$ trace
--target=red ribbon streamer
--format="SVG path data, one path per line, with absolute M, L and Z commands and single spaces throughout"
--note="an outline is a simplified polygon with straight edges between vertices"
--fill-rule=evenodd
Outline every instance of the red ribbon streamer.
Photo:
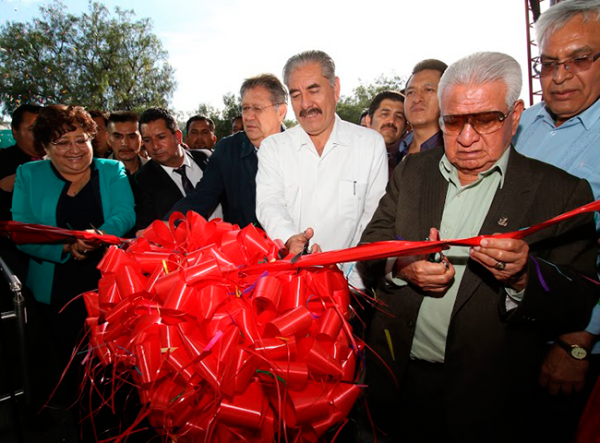
M 127 249 L 110 248 L 99 265 L 102 275 L 97 291 L 84 294 L 90 332 L 89 345 L 100 362 L 131 373 L 144 406 L 136 423 L 146 416 L 158 432 L 178 441 L 230 441 L 271 442 L 277 434 L 291 441 L 315 442 L 330 428 L 344 421 L 359 393 L 355 378 L 357 345 L 347 322 L 349 299 L 347 282 L 334 263 L 438 252 L 450 245 L 474 246 L 487 237 L 518 239 L 575 215 L 600 209 L 600 200 L 529 228 L 510 233 L 453 240 L 421 242 L 394 241 L 373 243 L 343 250 L 303 256 L 292 265 L 290 256 L 283 260 L 277 260 L 281 245 L 268 239 L 263 231 L 250 226 L 240 230 L 237 226 L 217 221 L 208 222 L 194 212 L 172 215 L 169 226 L 155 221 L 142 238 L 130 241 L 113 236 L 12 222 L 0 222 L 0 235 L 6 235 L 19 243 L 37 243 L 77 238 L 112 244 L 129 243 Z M 88 372 L 93 376 L 92 363 L 88 361 Z M 175 219 L 184 220 L 175 228 Z

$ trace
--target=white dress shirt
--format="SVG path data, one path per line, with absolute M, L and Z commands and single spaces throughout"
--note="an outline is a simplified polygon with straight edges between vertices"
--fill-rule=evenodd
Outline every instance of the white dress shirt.
M 333 129 L 320 157 L 309 136 L 300 125 L 267 138 L 261 144 L 258 154 L 259 161 L 256 185 L 257 218 L 269 236 L 274 239 L 278 238 L 285 242 L 292 236 L 310 227 L 316 232 L 310 244 L 318 243 L 324 252 L 356 246 L 364 229 L 372 217 L 384 192 L 388 179 L 387 154 L 384 140 L 378 132 L 343 121 L 336 115 Z M 353 264 L 346 264 L 342 268 L 352 284 L 358 287 L 363 287 L 357 272 L 352 272 Z
M 187 177 L 195 188 L 196 186 L 203 176 L 203 172 L 199 165 L 193 160 L 193 158 L 184 151 L 183 161 L 182 166 L 185 166 L 185 172 Z M 174 171 L 179 168 L 176 168 L 167 166 L 160 164 L 160 165 L 174 182 L 185 197 L 186 193 L 183 186 L 182 175 Z M 217 218 L 222 219 L 223 217 L 223 213 L 221 203 L 217 207 L 209 217 L 210 220 Z M 207 152 L 208 156 L 210 157 L 211 153 Z

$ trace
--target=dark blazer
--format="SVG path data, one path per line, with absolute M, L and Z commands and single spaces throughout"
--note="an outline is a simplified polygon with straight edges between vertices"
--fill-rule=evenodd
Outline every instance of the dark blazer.
M 250 223 L 258 224 L 255 213 L 256 199 L 256 185 L 255 180 L 258 162 L 256 150 L 243 131 L 221 140 L 215 148 L 215 152 L 210 159 L 202 180 L 198 183 L 193 193 L 181 200 L 172 208 L 171 212 L 178 211 L 185 213 L 190 210 L 197 212 L 206 218 L 215 207 L 222 202 L 224 221 L 244 227 Z
M 598 289 L 583 277 L 595 279 L 596 238 L 592 214 L 584 214 L 525 238 L 530 248 L 529 271 L 529 278 L 523 300 L 516 309 L 506 312 L 504 287 L 476 262 L 469 260 L 453 309 L 447 337 L 444 367 L 444 407 L 448 421 L 449 441 L 472 442 L 487 441 L 536 441 L 526 433 L 532 429 L 528 424 L 539 372 L 548 341 L 560 334 L 584 329 L 598 297 Z M 480 233 L 485 234 L 514 231 L 548 219 L 593 200 L 589 183 L 547 164 L 521 156 L 512 147 L 503 187 L 497 191 Z M 436 149 L 409 156 L 398 166 L 373 218 L 363 233 L 362 243 L 400 238 L 417 241 L 427 238 L 430 227 L 440 227 L 448 184 L 439 171 L 439 163 L 444 150 Z M 385 261 L 372 261 L 358 264 L 360 275 L 377 283 L 377 295 L 394 317 L 375 312 L 368 339 L 373 348 L 392 370 L 402 389 L 402 377 L 407 365 L 419 310 L 424 294 L 412 286 L 398 287 L 385 282 L 383 277 Z M 369 399 L 375 410 L 394 411 L 398 392 L 388 370 L 375 358 L 369 358 L 367 374 Z M 385 333 L 386 328 L 390 334 L 396 356 L 392 359 Z M 394 432 L 394 423 L 383 418 L 377 424 Z M 499 219 L 506 220 L 506 227 L 499 224 Z M 372 411 L 371 416 L 378 420 L 378 414 Z M 540 274 L 549 290 L 545 291 Z M 393 421 L 393 413 L 386 418 Z
M 32 161 L 32 158 L 24 152 L 15 144 L 14 145 L 4 149 L 0 149 L 0 180 L 10 175 L 16 174 L 17 168 L 21 165 Z M 12 192 L 6 192 L 0 189 L 0 220 L 10 220 L 11 218 Z
M 157 162 L 150 160 L 143 167 L 135 176 L 134 194 L 136 202 L 136 215 L 137 221 L 134 230 L 144 229 L 155 220 L 159 220 L 163 218 L 177 201 L 181 200 L 184 196 L 180 190 L 172 179 Z M 198 164 L 200 168 L 204 171 L 208 162 L 208 154 L 199 150 L 186 150 L 185 154 Z

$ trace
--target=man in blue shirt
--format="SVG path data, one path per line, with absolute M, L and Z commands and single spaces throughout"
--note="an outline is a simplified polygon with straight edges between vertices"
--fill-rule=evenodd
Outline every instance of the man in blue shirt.
M 401 142 L 398 162 L 402 160 L 406 155 L 427 150 L 439 146 L 443 146 L 443 139 L 439 123 L 440 111 L 437 93 L 440 79 L 447 67 L 446 63 L 433 59 L 427 59 L 416 64 L 406 85 L 404 106 L 406 119 L 413 129 Z
M 540 76 L 544 101 L 524 111 L 516 138 L 516 149 L 526 155 L 557 166 L 576 176 L 588 180 L 592 187 L 595 199 L 600 199 L 600 79 L 600 0 L 574 0 L 561 3 L 548 9 L 536 23 L 537 38 L 540 49 L 540 57 L 536 69 Z M 600 348 L 598 337 L 600 330 L 600 306 L 596 306 L 587 330 L 561 335 L 552 347 L 542 367 L 539 382 L 555 395 L 560 393 L 568 395 L 583 390 L 588 372 L 588 384 L 593 384 L 597 378 Z M 581 397 L 580 405 L 575 407 L 573 420 L 575 424 L 586 397 L 573 395 L 572 402 Z M 590 361 L 589 354 L 592 349 L 595 354 Z M 596 218 L 597 228 L 600 232 L 600 222 Z

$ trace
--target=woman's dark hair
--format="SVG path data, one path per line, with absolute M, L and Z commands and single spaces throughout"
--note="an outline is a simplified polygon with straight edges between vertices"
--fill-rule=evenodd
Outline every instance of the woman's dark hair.
M 35 140 L 35 146 L 39 149 L 44 149 L 50 142 L 54 142 L 66 133 L 74 131 L 80 127 L 93 138 L 97 132 L 97 126 L 88 112 L 83 107 L 77 106 L 51 105 L 41 109 L 34 123 L 33 132 Z

